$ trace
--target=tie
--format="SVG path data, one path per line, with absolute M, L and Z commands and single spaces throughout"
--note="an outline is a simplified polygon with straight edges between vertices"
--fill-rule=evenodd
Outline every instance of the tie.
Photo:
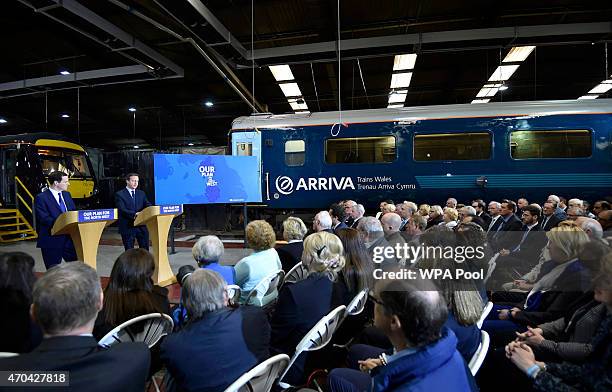
M 132 199 L 134 207 L 135 210 L 136 207 L 135 192 L 134 190 L 130 190 L 130 192 Z
M 66 212 L 67 210 L 67 209 L 64 202 L 61 192 L 58 194 L 59 198 L 59 205 L 60 209 L 62 212 Z
M 487 233 L 492 229 L 497 221 L 498 218 L 499 220 L 499 216 L 495 217 L 494 217 L 491 222 L 489 228 L 487 229 Z
M 523 229 L 524 233 L 521 240 L 517 246 L 512 250 L 512 252 L 516 252 L 519 251 L 522 244 L 525 240 L 530 231 L 530 229 L 526 226 L 524 226 Z
M 546 217 L 542 223 L 542 229 L 543 231 L 550 217 Z

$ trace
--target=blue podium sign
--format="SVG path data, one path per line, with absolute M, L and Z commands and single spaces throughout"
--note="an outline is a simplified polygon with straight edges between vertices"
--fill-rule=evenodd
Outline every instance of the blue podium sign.
M 78 210 L 78 221 L 79 223 L 99 221 L 103 221 L 117 219 L 117 217 L 115 213 L 116 209 L 100 209 L 96 210 Z
M 160 205 L 160 214 L 163 215 L 170 215 L 170 214 L 174 215 L 178 215 L 183 213 L 183 206 L 181 205 Z

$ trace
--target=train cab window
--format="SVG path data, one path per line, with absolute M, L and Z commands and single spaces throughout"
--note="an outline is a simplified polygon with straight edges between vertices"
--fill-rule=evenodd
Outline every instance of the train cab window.
M 285 164 L 288 166 L 303 166 L 305 162 L 305 144 L 304 140 L 289 140 L 285 142 Z
M 252 143 L 248 142 L 238 142 L 237 145 L 237 155 L 240 156 L 251 156 L 253 155 L 252 150 L 253 150 L 252 145 Z
M 363 137 L 347 138 L 327 139 L 325 146 L 325 160 L 327 164 L 350 163 L 380 163 L 393 162 L 396 157 L 396 141 L 394 136 L 381 136 L 379 137 Z
M 88 166 L 85 153 L 76 151 L 66 151 L 38 148 L 38 154 L 40 159 L 43 172 L 45 176 L 54 171 L 61 171 L 67 173 L 70 178 L 91 178 L 92 176 Z
M 511 157 L 515 159 L 568 158 L 574 158 L 587 157 L 591 156 L 592 151 L 591 134 L 590 130 L 554 130 L 546 131 L 538 130 L 536 131 L 514 131 L 510 133 L 510 147 Z
M 414 161 L 443 161 L 466 160 L 482 160 L 491 158 L 492 141 L 492 137 L 490 133 L 486 132 L 480 132 L 476 133 L 459 133 L 437 134 L 425 134 L 415 135 L 414 140 Z

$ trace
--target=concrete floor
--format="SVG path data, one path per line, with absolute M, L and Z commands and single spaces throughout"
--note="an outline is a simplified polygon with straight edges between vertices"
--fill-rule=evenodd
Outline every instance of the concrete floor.
M 113 264 L 116 259 L 124 250 L 123 246 L 100 245 L 98 250 L 97 259 L 97 270 L 100 277 L 109 277 Z M 20 251 L 31 255 L 35 261 L 35 272 L 42 272 L 46 271 L 43 261 L 40 249 L 36 248 L 36 241 L 21 241 L 14 244 L 0 246 L 0 252 L 5 252 Z M 191 253 L 191 247 L 176 247 L 177 254 L 169 254 L 170 264 L 173 272 L 176 273 L 180 266 L 187 264 L 196 265 Z M 221 264 L 226 265 L 234 265 L 242 258 L 252 253 L 252 250 L 240 248 L 226 248 Z

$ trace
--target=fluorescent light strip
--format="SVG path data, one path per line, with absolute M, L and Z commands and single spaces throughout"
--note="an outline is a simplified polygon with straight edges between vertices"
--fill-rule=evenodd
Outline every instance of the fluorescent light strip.
M 412 72 L 407 72 L 405 73 L 397 73 L 392 75 L 391 83 L 390 88 L 393 89 L 404 88 L 408 88 L 411 82 L 412 74 Z
M 531 53 L 535 48 L 535 46 L 522 46 L 518 47 L 513 47 L 503 60 L 502 63 L 513 62 L 521 62 L 525 60 Z
M 289 65 L 276 65 L 274 66 L 269 66 L 269 68 L 274 77 L 277 82 L 294 80 L 294 77 L 291 70 Z
M 586 94 L 578 98 L 578 100 L 589 99 L 594 99 L 598 98 L 600 94 L 604 94 L 608 92 L 608 91 L 612 89 L 612 74 L 608 79 L 604 80 L 597 85 L 593 88 Z
M 403 108 L 404 106 L 404 104 L 388 104 L 387 108 Z
M 410 70 L 414 69 L 417 57 L 417 54 L 403 54 L 401 55 L 395 55 L 394 62 L 393 71 L 406 70 Z
M 489 99 L 475 99 L 470 103 L 474 104 L 479 103 L 487 103 L 491 100 Z
M 389 104 L 393 104 L 404 103 L 406 99 L 407 94 L 407 90 L 402 90 L 398 91 L 392 91 L 389 95 L 388 102 Z
M 510 79 L 514 72 L 518 69 L 519 65 L 501 65 L 496 69 L 488 80 L 489 82 L 496 81 L 506 81 Z

